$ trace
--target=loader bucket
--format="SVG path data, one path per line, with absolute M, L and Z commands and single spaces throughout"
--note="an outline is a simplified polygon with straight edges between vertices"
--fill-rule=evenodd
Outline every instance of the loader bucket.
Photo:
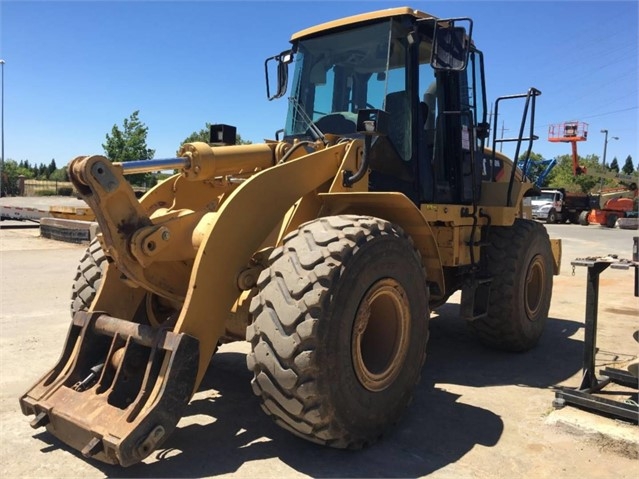
M 191 396 L 196 379 L 199 351 L 198 341 L 190 336 L 114 318 L 101 313 L 78 312 L 74 316 L 61 357 L 53 369 L 42 377 L 19 401 L 24 415 L 36 415 L 30 425 L 35 428 L 45 426 L 52 434 L 84 455 L 107 463 L 128 466 L 143 460 L 172 432 Z

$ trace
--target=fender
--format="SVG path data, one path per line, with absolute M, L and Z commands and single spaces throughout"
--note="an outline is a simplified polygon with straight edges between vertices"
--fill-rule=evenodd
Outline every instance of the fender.
M 437 287 L 431 287 L 431 301 L 435 301 L 443 298 L 446 290 L 441 258 L 434 234 L 430 226 L 420 211 L 411 200 L 401 193 L 379 192 L 363 192 L 343 193 L 327 193 L 318 195 L 323 205 L 320 216 L 325 216 L 351 213 L 378 217 L 392 222 L 400 226 L 411 237 L 422 257 L 423 264 L 426 270 L 428 281 Z

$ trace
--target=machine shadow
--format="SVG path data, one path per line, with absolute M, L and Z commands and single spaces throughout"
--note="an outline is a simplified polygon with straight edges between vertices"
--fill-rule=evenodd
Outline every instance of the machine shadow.
M 414 477 L 426 475 L 460 459 L 477 444 L 488 446 L 496 444 L 503 430 L 503 423 L 497 415 L 484 409 L 456 402 L 459 396 L 442 390 L 424 382 L 417 388 L 413 403 L 398 425 L 376 444 L 364 450 L 352 451 L 338 450 L 313 444 L 299 438 L 280 428 L 260 410 L 259 403 L 250 388 L 251 376 L 245 365 L 245 355 L 238 353 L 218 353 L 198 395 L 191 402 L 186 412 L 187 425 L 179 426 L 165 444 L 165 449 L 154 454 L 157 462 L 141 464 L 126 469 L 97 465 L 109 477 L 204 477 L 237 472 L 245 462 L 276 458 L 292 469 L 312 477 Z M 469 430 L 468 424 L 477 425 Z
M 478 387 L 513 384 L 536 388 L 549 388 L 575 374 L 580 368 L 582 342 L 570 338 L 581 325 L 573 321 L 551 319 L 538 347 L 524 354 L 503 353 L 487 349 L 478 343 L 463 320 L 458 319 L 458 305 L 448 304 L 438 309 L 431 322 L 431 333 L 426 363 L 411 406 L 395 428 L 379 442 L 367 449 L 356 451 L 337 450 L 309 443 L 281 429 L 260 410 L 258 399 L 252 393 L 250 384 L 251 374 L 246 367 L 244 354 L 222 351 L 216 355 L 199 391 L 186 409 L 185 417 L 161 449 L 154 453 L 151 460 L 125 469 L 92 462 L 95 467 L 110 477 L 204 477 L 237 472 L 246 462 L 276 458 L 295 471 L 314 477 L 416 477 L 426 475 L 457 461 L 477 445 L 493 447 L 502 435 L 504 425 L 500 417 L 491 411 L 456 401 L 460 397 L 437 386 L 441 383 Z M 39 433 L 36 437 L 50 444 L 50 448 L 62 448 L 82 457 L 46 433 Z M 549 406 L 553 396 L 549 390 Z
M 550 388 L 572 377 L 581 369 L 583 354 L 583 340 L 571 337 L 584 326 L 581 322 L 562 319 L 548 318 L 544 332 L 536 347 L 523 353 L 511 353 L 494 350 L 481 345 L 464 320 L 459 318 L 459 304 L 449 303 L 437 309 L 430 322 L 430 337 L 427 362 L 424 372 L 436 383 L 442 382 L 475 387 L 482 387 L 500 385 L 519 385 L 537 388 Z

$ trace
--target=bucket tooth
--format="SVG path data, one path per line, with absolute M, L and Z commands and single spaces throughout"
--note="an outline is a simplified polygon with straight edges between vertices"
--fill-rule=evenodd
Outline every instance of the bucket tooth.
M 81 454 L 85 457 L 92 457 L 103 451 L 102 442 L 99 438 L 93 437 L 88 443 L 81 451 Z
M 30 422 L 30 426 L 35 429 L 46 426 L 50 421 L 48 414 L 45 412 L 41 412 L 36 415 L 36 417 Z

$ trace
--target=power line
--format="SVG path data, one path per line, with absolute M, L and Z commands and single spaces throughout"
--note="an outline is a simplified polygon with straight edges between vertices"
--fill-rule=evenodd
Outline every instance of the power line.
M 600 69 L 598 67 L 580 72 L 576 77 L 575 75 L 573 81 L 556 89 L 552 90 L 553 95 L 569 89 L 573 94 L 580 93 L 587 94 L 594 89 L 611 86 L 609 85 L 615 81 L 609 77 L 601 77 L 594 83 L 589 83 L 590 78 L 592 73 Z M 636 67 L 631 65 L 628 69 L 614 73 L 614 77 L 619 78 L 619 77 L 623 78 L 627 75 L 631 75 L 636 72 Z M 575 84 L 580 87 L 576 89 Z
M 631 107 L 612 111 L 598 114 L 580 117 L 580 119 L 586 119 L 599 117 L 617 113 L 639 109 L 639 106 Z M 545 130 L 551 125 L 556 123 L 549 123 L 542 125 L 535 125 L 535 134 L 541 137 L 540 130 Z
M 586 119 L 588 118 L 592 118 L 609 115 L 610 114 L 618 113 L 626 111 L 634 110 L 639 108 L 639 106 L 633 106 L 635 107 L 631 107 L 612 111 L 604 113 L 582 117 L 582 118 Z

